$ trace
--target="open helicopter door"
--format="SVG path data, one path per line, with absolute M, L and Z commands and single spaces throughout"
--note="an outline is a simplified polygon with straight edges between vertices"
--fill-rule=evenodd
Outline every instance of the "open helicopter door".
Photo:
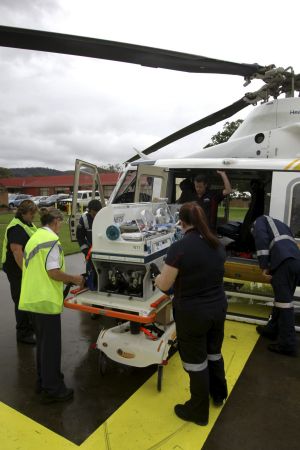
M 105 205 L 105 200 L 99 172 L 97 166 L 93 164 L 77 159 L 76 158 L 75 166 L 72 204 L 70 222 L 70 231 L 71 241 L 76 241 L 76 230 L 81 214 L 87 207 L 89 201 L 96 198 L 101 202 L 103 208 Z M 79 187 L 85 190 L 80 191 Z
M 135 203 L 144 202 L 152 202 L 158 199 L 166 198 L 167 196 L 168 171 L 164 168 L 158 167 L 148 164 L 139 164 L 137 172 L 137 180 L 134 201 Z

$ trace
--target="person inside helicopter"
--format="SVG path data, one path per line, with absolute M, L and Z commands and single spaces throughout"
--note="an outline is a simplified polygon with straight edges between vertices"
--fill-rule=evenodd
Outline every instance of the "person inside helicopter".
M 190 178 L 185 178 L 180 182 L 179 186 L 181 190 L 181 194 L 179 198 L 176 200 L 176 204 L 182 204 L 190 201 L 194 201 L 196 193 L 195 188 L 193 183 Z
M 251 232 L 251 227 L 254 221 L 260 216 L 264 214 L 265 204 L 265 186 L 262 180 L 256 178 L 250 180 L 250 188 L 251 198 L 247 212 L 244 218 L 243 222 L 229 222 L 226 224 L 219 226 L 217 230 L 220 235 L 228 237 L 234 240 L 227 246 L 227 250 L 232 250 L 236 252 L 241 252 L 249 255 L 255 251 L 255 244 L 253 236 Z
M 230 194 L 232 190 L 231 184 L 225 172 L 226 171 L 217 170 L 217 174 L 222 178 L 223 184 L 223 189 L 214 190 L 209 188 L 209 184 L 206 176 L 202 175 L 197 175 L 194 179 L 194 185 L 196 194 L 194 199 L 203 209 L 205 213 L 208 220 L 209 225 L 212 230 L 216 230 L 217 222 L 218 205 L 224 200 L 226 196 Z

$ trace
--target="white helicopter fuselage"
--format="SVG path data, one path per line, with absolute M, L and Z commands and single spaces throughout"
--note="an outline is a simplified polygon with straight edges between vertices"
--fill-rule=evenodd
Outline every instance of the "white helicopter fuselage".
M 149 204 L 157 202 L 157 199 L 164 199 L 168 205 L 176 205 L 180 193 L 179 184 L 185 177 L 192 181 L 198 173 L 206 175 L 213 189 L 223 189 L 223 183 L 217 171 L 225 170 L 234 190 L 238 192 L 251 191 L 251 183 L 255 180 L 263 185 L 264 204 L 262 213 L 270 215 L 283 221 L 291 227 L 297 239 L 300 239 L 300 165 L 300 98 L 286 98 L 268 102 L 255 108 L 232 136 L 228 142 L 201 150 L 183 158 L 140 161 L 127 166 L 110 198 L 108 204 L 113 206 L 113 214 L 104 208 L 99 217 L 95 219 L 93 227 L 93 248 L 95 252 L 103 250 L 106 239 L 106 228 L 117 223 L 123 215 L 124 204 L 128 205 L 129 210 L 133 215 L 132 220 L 141 220 L 134 216 L 137 205 L 145 202 Z M 230 259 L 226 265 L 228 277 L 252 281 L 263 281 L 258 265 L 241 259 L 237 261 Z M 252 207 L 251 200 L 238 202 L 232 197 L 219 209 L 218 218 L 220 226 L 235 217 L 233 213 L 240 208 L 242 215 L 238 220 L 242 221 L 247 209 Z M 128 240 L 124 246 L 120 237 L 114 241 L 108 240 L 106 254 L 110 253 L 108 249 L 116 248 L 120 240 L 120 248 L 129 247 Z M 110 226 L 105 219 L 106 215 L 110 217 Z M 130 258 L 126 249 L 126 258 Z M 72 233 L 75 237 L 75 227 Z M 125 221 L 130 222 L 128 216 Z M 75 178 L 79 181 L 79 175 Z
M 238 158 L 296 158 L 300 156 L 300 98 L 283 98 L 265 103 L 256 107 L 248 116 L 227 142 L 211 147 L 202 149 L 187 156 L 189 157 L 210 158 L 214 157 L 217 158 L 227 157 Z

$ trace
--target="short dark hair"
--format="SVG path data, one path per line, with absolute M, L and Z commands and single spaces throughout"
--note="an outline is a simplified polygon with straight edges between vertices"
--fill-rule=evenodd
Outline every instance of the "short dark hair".
M 198 182 L 199 184 L 201 182 L 207 185 L 208 183 L 207 177 L 206 176 L 202 174 L 198 174 L 194 179 L 194 182 Z
M 88 210 L 92 210 L 97 212 L 101 210 L 102 206 L 100 201 L 95 199 L 91 200 L 88 204 Z

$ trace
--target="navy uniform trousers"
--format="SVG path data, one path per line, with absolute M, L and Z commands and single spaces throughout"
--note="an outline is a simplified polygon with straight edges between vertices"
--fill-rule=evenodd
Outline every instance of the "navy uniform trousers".
M 64 392 L 66 388 L 63 379 L 63 375 L 61 371 L 61 318 L 60 314 L 47 314 L 33 313 L 32 316 L 33 316 L 36 333 L 37 343 L 37 389 L 42 390 L 51 395 L 58 395 Z
M 175 317 L 179 352 L 184 369 L 188 372 L 190 379 L 190 387 L 191 399 L 186 403 L 195 415 L 202 421 L 207 421 L 209 414 L 209 394 L 216 401 L 223 401 L 227 396 L 227 385 L 225 377 L 224 362 L 221 351 L 224 335 L 224 325 L 226 310 L 219 306 L 205 305 L 200 309 L 182 310 L 175 309 L 174 313 Z
M 271 284 L 274 292 L 274 306 L 272 312 L 271 318 L 266 326 L 266 330 L 275 337 L 277 337 L 279 345 L 286 350 L 296 350 L 296 337 L 294 317 L 293 298 L 296 288 L 300 281 L 300 260 L 292 258 L 284 260 L 271 274 L 272 276 Z
M 21 283 L 22 277 L 15 277 L 10 274 L 6 274 L 10 284 L 10 288 L 12 300 L 13 300 L 15 309 L 16 327 L 17 340 L 21 340 L 24 338 L 33 336 L 34 331 L 33 326 L 31 313 L 24 311 L 18 309 L 19 302 L 21 290 Z

